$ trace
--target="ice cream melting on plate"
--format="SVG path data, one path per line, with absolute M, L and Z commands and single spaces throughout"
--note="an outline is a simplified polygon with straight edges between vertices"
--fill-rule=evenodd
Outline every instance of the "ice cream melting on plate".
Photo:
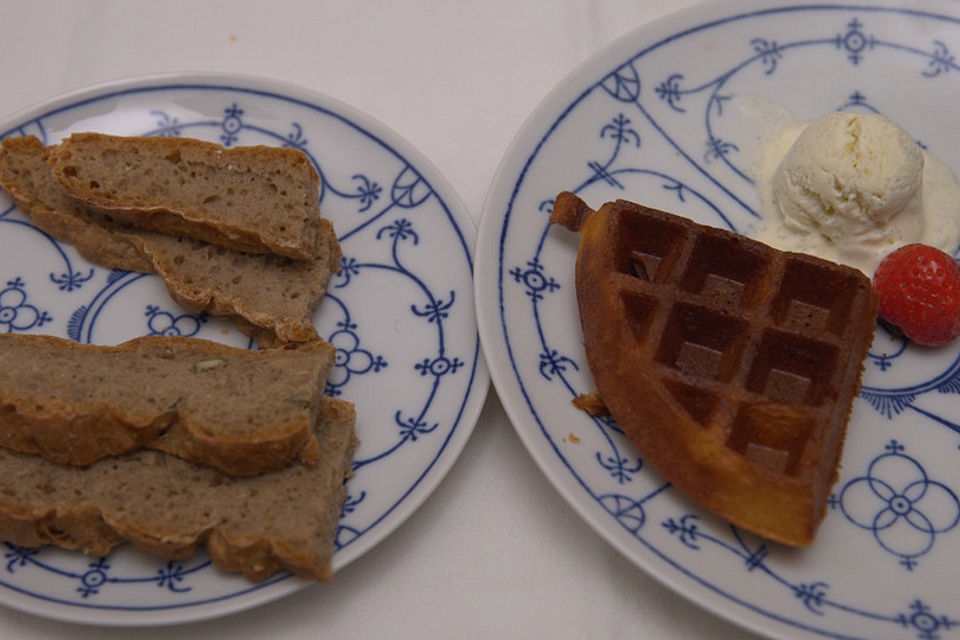
M 766 131 L 762 137 L 754 173 L 765 222 L 757 231 L 756 238 L 780 249 L 808 253 L 859 268 L 871 277 L 883 257 L 904 244 L 922 241 L 954 255 L 960 243 L 960 185 L 949 168 L 918 145 L 903 128 L 882 115 L 870 113 L 831 112 L 809 123 L 797 121 L 776 106 L 744 101 L 740 106 L 764 122 Z

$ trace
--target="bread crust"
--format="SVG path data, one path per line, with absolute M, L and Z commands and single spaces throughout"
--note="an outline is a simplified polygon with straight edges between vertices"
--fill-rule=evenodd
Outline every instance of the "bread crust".
M 246 254 L 223 251 L 205 243 L 129 228 L 93 215 L 82 203 L 66 195 L 53 180 L 48 162 L 51 149 L 32 136 L 4 139 L 0 153 L 0 184 L 37 226 L 58 240 L 73 244 L 81 255 L 92 262 L 110 268 L 159 274 L 173 299 L 194 313 L 207 313 L 231 320 L 242 332 L 256 339 L 264 348 L 320 339 L 313 324 L 313 314 L 325 294 L 331 276 L 340 270 L 341 250 L 331 223 L 325 218 L 316 223 L 323 250 L 316 260 L 301 261 L 268 254 Z M 215 281 L 201 277 L 204 268 L 223 276 Z M 255 279 L 263 286 L 251 287 L 245 279 Z M 279 292 L 264 296 L 265 291 Z
M 103 556 L 125 539 L 105 522 L 99 509 L 90 504 L 75 504 L 64 510 L 50 507 L 26 508 L 7 498 L 0 496 L 0 539 L 23 547 L 38 547 L 49 543 L 70 550 L 82 550 L 87 554 Z
M 329 580 L 333 572 L 331 563 L 342 502 L 347 494 L 344 480 L 351 475 L 351 459 L 358 442 L 354 432 L 355 410 L 351 403 L 338 399 L 326 398 L 314 426 L 322 460 L 316 467 L 294 465 L 253 478 L 225 478 L 213 470 L 161 452 L 139 451 L 101 460 L 85 469 L 70 469 L 33 456 L 4 450 L 0 452 L 0 539 L 29 548 L 49 544 L 100 556 L 127 540 L 135 550 L 169 560 L 183 560 L 205 545 L 214 565 L 223 570 L 242 573 L 250 580 L 261 581 L 282 570 L 321 580 Z M 275 513 L 266 513 L 280 500 L 298 496 L 302 503 L 285 505 Z
M 254 476 L 296 462 L 311 464 L 317 460 L 317 445 L 312 428 L 336 350 L 329 343 L 319 342 L 272 350 L 250 351 L 194 338 L 151 336 L 137 338 L 117 346 L 86 345 L 50 336 L 0 333 L 0 446 L 26 453 L 39 455 L 56 463 L 86 466 L 101 458 L 144 447 L 165 451 L 237 476 Z M 91 382 L 86 376 L 95 374 L 101 382 Z

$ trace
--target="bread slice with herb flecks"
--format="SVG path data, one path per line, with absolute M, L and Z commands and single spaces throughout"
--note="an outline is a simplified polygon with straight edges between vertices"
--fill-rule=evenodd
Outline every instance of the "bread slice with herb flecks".
M 117 346 L 88 345 L 50 336 L 0 333 L 0 446 L 67 464 L 86 466 L 101 458 L 144 447 L 166 451 L 237 476 L 250 476 L 268 472 L 298 461 L 313 465 L 317 457 L 313 426 L 336 350 L 329 343 L 317 342 L 285 348 L 252 351 L 194 338 L 151 336 L 133 339 Z
M 134 229 L 103 219 L 63 192 L 53 179 L 48 161 L 51 147 L 46 147 L 34 136 L 5 139 L 0 150 L 0 184 L 37 226 L 59 240 L 74 245 L 79 253 L 92 262 L 111 268 L 159 274 L 173 299 L 195 313 L 205 312 L 230 319 L 245 333 L 254 337 L 264 346 L 315 340 L 319 337 L 313 324 L 313 313 L 325 294 L 332 274 L 339 270 L 341 252 L 332 226 L 326 218 L 319 222 L 325 248 L 320 257 L 306 262 L 269 254 L 243 254 L 202 242 Z
M 35 456 L 0 449 L 0 539 L 28 548 L 49 544 L 102 556 L 121 543 L 128 540 L 136 550 L 170 560 L 187 558 L 200 546 L 205 546 L 215 567 L 240 573 L 257 582 L 283 570 L 322 580 L 330 579 L 336 535 L 356 440 L 354 431 L 355 413 L 352 403 L 327 397 L 320 405 L 314 429 L 318 463 L 312 466 L 297 464 L 252 478 L 236 478 L 160 451 L 141 450 L 101 460 L 84 469 L 60 465 Z
M 87 208 L 138 228 L 192 238 L 238 251 L 253 253 L 271 253 L 301 260 L 313 260 L 327 252 L 319 208 L 319 175 L 306 154 L 297 149 L 259 145 L 229 148 L 210 142 L 188 138 L 115 136 L 86 131 L 66 137 L 50 154 L 54 178 L 68 195 L 83 202 Z

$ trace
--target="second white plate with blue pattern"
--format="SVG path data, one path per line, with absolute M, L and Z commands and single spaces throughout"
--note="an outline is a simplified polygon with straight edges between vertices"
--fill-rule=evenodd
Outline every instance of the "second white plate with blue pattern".
M 749 233 L 762 214 L 749 168 L 756 151 L 756 134 L 732 105 L 740 97 L 777 103 L 805 121 L 836 109 L 882 112 L 899 123 L 935 156 L 960 170 L 960 130 L 956 126 L 960 71 L 953 54 L 960 50 L 960 11 L 955 3 L 923 2 L 923 10 L 904 8 L 903 3 L 785 4 L 762 2 L 710 2 L 641 27 L 588 60 L 547 97 L 517 135 L 498 171 L 485 204 L 478 243 L 477 300 L 479 328 L 496 390 L 522 441 L 548 478 L 573 508 L 625 557 L 684 596 L 737 623 L 775 638 L 948 638 L 960 624 L 960 609 L 955 593 L 960 560 L 960 342 L 938 350 L 919 349 L 879 328 L 865 365 L 864 386 L 854 406 L 840 476 L 829 499 L 827 516 L 812 547 L 800 550 L 775 545 L 727 525 L 684 497 L 651 468 L 611 420 L 594 419 L 570 405 L 573 397 L 594 390 L 581 342 L 573 269 L 578 239 L 548 222 L 553 200 L 561 190 L 573 190 L 594 207 L 620 197 L 684 215 L 705 224 Z

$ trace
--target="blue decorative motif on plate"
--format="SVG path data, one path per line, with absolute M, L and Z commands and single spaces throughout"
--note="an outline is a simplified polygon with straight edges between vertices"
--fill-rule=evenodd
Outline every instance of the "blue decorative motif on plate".
M 39 310 L 36 306 L 28 303 L 28 298 L 24 283 L 19 276 L 6 283 L 6 288 L 0 291 L 0 330 L 5 329 L 6 333 L 27 331 L 36 327 L 41 327 L 52 319 L 48 312 Z
M 846 481 L 838 497 L 831 495 L 830 504 L 841 509 L 848 520 L 857 526 L 871 532 L 877 542 L 883 549 L 899 558 L 901 564 L 910 571 L 917 565 L 917 558 L 930 552 L 938 535 L 951 531 L 960 521 L 960 502 L 952 489 L 939 481 L 929 478 L 923 466 L 916 460 L 905 453 L 905 446 L 894 439 L 884 447 L 885 452 L 872 460 L 865 474 Z

